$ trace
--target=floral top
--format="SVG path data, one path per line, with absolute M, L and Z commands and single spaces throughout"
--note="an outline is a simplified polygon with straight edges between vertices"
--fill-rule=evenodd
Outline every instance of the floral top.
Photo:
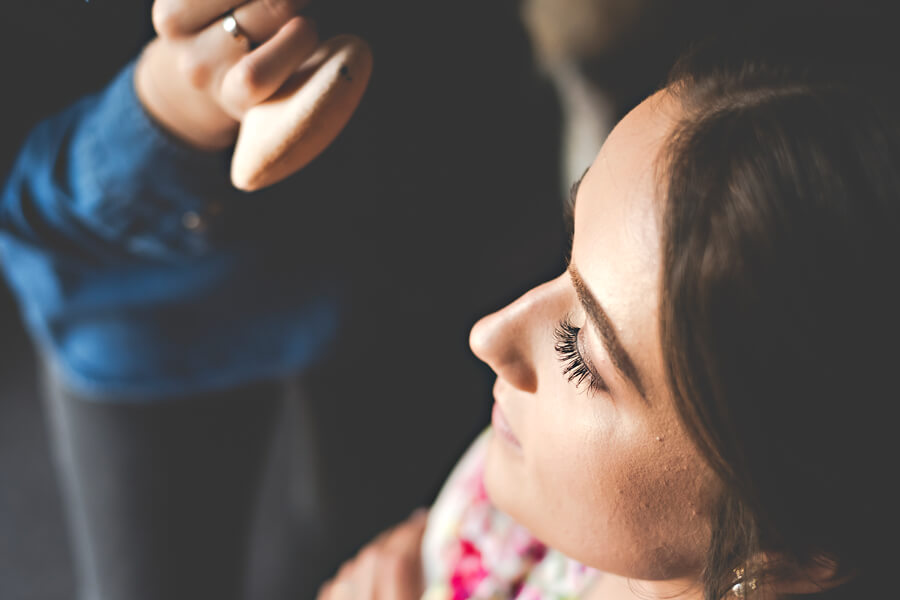
M 523 527 L 491 504 L 483 484 L 484 462 L 490 433 L 488 429 L 473 444 L 455 468 L 431 510 L 422 548 L 426 587 L 423 600 L 560 600 L 577 598 L 590 586 L 598 572 L 577 562 L 546 546 L 534 537 Z

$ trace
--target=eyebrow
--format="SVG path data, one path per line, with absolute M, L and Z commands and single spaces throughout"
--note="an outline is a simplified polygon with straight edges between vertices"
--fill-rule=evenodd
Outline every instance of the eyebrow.
M 579 301 L 600 335 L 609 354 L 613 365 L 620 376 L 631 383 L 643 398 L 646 399 L 645 389 L 640 376 L 631 358 L 619 340 L 614 325 L 606 312 L 583 280 L 574 264 L 570 261 L 567 268 Z M 570 191 L 571 211 L 574 215 L 575 197 L 583 177 L 574 183 Z

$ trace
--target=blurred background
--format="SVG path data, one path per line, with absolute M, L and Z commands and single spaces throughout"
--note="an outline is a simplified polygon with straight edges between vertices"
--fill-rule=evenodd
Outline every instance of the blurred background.
M 875 25 L 887 10 L 885 3 L 859 4 L 839 1 L 750 3 L 716 0 L 544 0 L 457 2 L 319 0 L 314 9 L 322 32 L 357 32 L 371 41 L 377 62 L 370 92 L 346 133 L 312 168 L 306 182 L 320 182 L 340 162 L 351 165 L 352 193 L 366 192 L 373 203 L 394 202 L 391 228 L 350 244 L 346 252 L 366 252 L 375 246 L 387 260 L 409 261 L 402 294 L 420 296 L 430 315 L 447 315 L 428 335 L 447 347 L 447 372 L 460 373 L 457 388 L 470 391 L 450 410 L 447 402 L 421 406 L 405 400 L 394 406 L 400 428 L 419 421 L 434 451 L 404 462 L 404 448 L 395 449 L 396 479 L 366 479 L 374 469 L 356 449 L 335 441 L 333 465 L 352 474 L 360 486 L 346 494 L 369 497 L 367 516 L 346 520 L 334 554 L 353 547 L 431 497 L 468 440 L 489 421 L 490 374 L 467 354 L 465 339 L 471 322 L 563 268 L 567 242 L 560 210 L 567 186 L 587 167 L 614 122 L 657 86 L 681 49 L 709 32 L 751 27 L 789 14 L 799 22 L 798 35 L 824 15 L 852 14 Z M 0 49 L 3 78 L 0 118 L 0 171 L 5 177 L 27 132 L 36 122 L 105 85 L 151 38 L 150 0 L 39 0 L 5 4 Z M 5 286 L 0 285 L 0 599 L 61 599 L 74 597 L 72 562 L 38 394 L 34 352 L 20 322 L 15 302 Z M 283 514 L 302 512 L 305 490 L 285 494 L 284 472 L 317 468 L 309 463 L 294 466 L 297 430 L 286 425 L 273 444 L 273 464 L 262 497 L 252 559 L 250 597 L 271 598 L 299 583 L 274 582 L 304 568 L 281 568 L 286 560 L 298 565 L 312 564 L 302 539 L 308 525 L 294 517 L 295 529 L 281 527 Z M 420 386 L 424 381 L 399 370 L 382 375 L 386 386 Z M 376 319 L 391 312 L 389 297 L 357 318 Z M 341 376 L 339 367 L 326 367 L 316 376 L 325 382 Z M 378 412 L 380 398 L 371 398 L 358 417 L 365 423 L 367 410 Z M 307 571 L 328 573 L 336 559 L 330 558 Z M 348 503 L 345 514 L 358 512 L 359 500 Z M 402 322 L 391 331 L 408 335 Z M 376 435 L 365 442 L 389 444 Z M 421 252 L 421 265 L 408 255 Z M 372 329 L 373 340 L 386 331 Z

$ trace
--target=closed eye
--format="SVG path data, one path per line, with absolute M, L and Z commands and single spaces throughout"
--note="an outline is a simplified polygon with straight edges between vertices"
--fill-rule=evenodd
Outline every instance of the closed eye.
M 586 379 L 588 382 L 588 389 L 595 391 L 610 391 L 604 380 L 593 371 L 583 356 L 578 343 L 580 328 L 573 325 L 567 317 L 558 326 L 555 332 L 556 342 L 554 348 L 564 365 L 563 374 L 569 382 L 574 382 L 577 389 Z

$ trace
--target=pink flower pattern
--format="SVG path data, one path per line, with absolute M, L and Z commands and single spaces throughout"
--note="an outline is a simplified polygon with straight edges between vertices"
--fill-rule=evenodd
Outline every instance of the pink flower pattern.
M 451 575 L 450 584 L 453 593 L 452 600 L 465 600 L 472 597 L 477 587 L 486 577 L 488 573 L 484 566 L 481 553 L 475 545 L 467 540 L 461 539 L 456 546 L 456 556 L 454 562 L 454 567 Z
M 432 508 L 423 544 L 423 563 L 425 567 L 427 587 L 423 600 L 564 600 L 577 598 L 592 582 L 597 572 L 544 545 L 527 530 L 491 504 L 483 483 L 484 462 L 489 434 L 489 429 L 472 446 L 457 466 Z

